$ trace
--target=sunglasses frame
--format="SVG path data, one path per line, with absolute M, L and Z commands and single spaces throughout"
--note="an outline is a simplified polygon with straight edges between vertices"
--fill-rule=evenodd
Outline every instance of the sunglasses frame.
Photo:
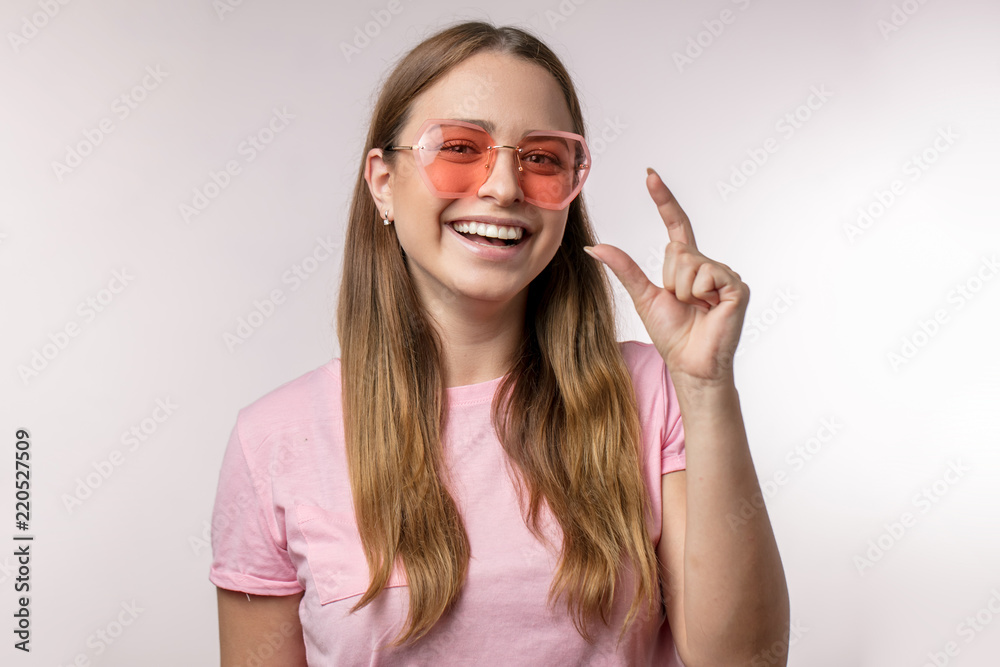
M 578 183 L 570 194 L 561 202 L 555 203 L 542 202 L 526 195 L 525 201 L 539 207 L 551 210 L 561 210 L 567 207 L 580 193 L 592 166 L 591 154 L 586 141 L 581 135 L 569 132 L 553 130 L 536 130 L 526 133 L 515 146 L 493 145 L 495 140 L 487 130 L 479 125 L 454 119 L 428 119 L 418 128 L 411 146 L 390 146 L 383 149 L 389 151 L 410 150 L 415 151 L 428 150 L 418 144 L 432 125 L 456 125 L 481 132 L 487 136 L 490 144 L 487 148 L 487 172 L 494 164 L 496 153 L 494 149 L 503 148 L 513 149 L 518 170 L 518 183 L 523 188 L 521 173 L 523 169 L 520 160 L 520 145 L 530 136 L 556 136 L 580 141 L 586 161 L 574 169 L 574 173 L 578 174 Z M 424 160 L 419 153 L 414 153 L 415 163 L 422 179 L 432 194 L 438 197 L 453 199 L 476 195 L 475 191 L 459 193 L 441 191 L 434 185 L 425 169 Z M 483 183 L 489 176 L 488 172 Z

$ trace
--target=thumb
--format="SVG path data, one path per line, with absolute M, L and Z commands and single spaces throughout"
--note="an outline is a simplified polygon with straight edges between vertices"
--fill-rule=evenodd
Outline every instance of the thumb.
M 627 253 L 614 246 L 607 244 L 598 244 L 594 246 L 585 246 L 583 250 L 610 268 L 628 292 L 639 313 L 645 312 L 643 304 L 654 296 L 657 286 L 649 280 L 645 274 Z

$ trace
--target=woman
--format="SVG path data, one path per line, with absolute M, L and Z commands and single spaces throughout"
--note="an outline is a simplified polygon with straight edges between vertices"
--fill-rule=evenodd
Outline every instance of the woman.
M 591 164 L 579 102 L 565 68 L 544 44 L 515 28 L 468 22 L 443 30 L 414 48 L 387 78 L 376 105 L 352 202 L 338 312 L 341 357 L 277 389 L 241 411 L 223 462 L 213 524 L 212 582 L 218 586 L 222 664 L 334 664 L 673 665 L 784 664 L 789 596 L 766 510 L 732 522 L 744 500 L 760 498 L 733 379 L 732 362 L 750 292 L 736 273 L 698 253 L 689 221 L 655 171 L 645 181 L 669 234 L 661 289 L 652 284 L 624 252 L 596 240 L 579 194 Z M 654 344 L 616 341 L 610 284 L 600 262 L 610 267 L 627 288 Z

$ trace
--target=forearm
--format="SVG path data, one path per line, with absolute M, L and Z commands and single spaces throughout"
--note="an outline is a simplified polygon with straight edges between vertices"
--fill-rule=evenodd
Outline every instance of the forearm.
M 732 381 L 713 384 L 696 383 L 678 379 L 675 383 L 684 426 L 687 465 L 686 530 L 684 549 L 683 603 L 688 645 L 699 655 L 714 656 L 707 665 L 748 664 L 748 660 L 787 637 L 789 618 L 788 592 L 780 557 L 753 465 L 741 413 L 738 393 Z

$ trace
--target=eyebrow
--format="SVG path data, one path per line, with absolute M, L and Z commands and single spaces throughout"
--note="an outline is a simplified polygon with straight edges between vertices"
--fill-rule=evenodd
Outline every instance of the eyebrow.
M 477 119 L 458 118 L 454 120 L 458 120 L 478 125 L 484 128 L 488 133 L 493 134 L 496 132 L 496 126 L 492 121 Z

